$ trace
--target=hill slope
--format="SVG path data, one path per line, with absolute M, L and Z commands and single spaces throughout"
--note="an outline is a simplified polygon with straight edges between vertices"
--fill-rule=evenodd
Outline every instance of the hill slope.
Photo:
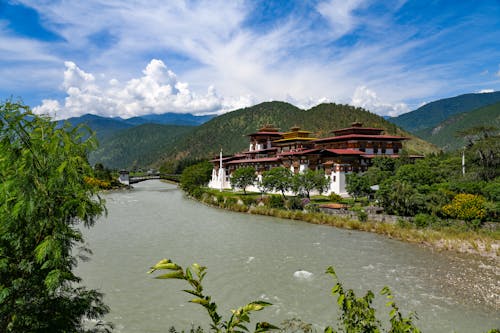
M 456 114 L 471 111 L 486 106 L 500 102 L 500 91 L 489 93 L 466 94 L 450 98 L 440 100 L 429 103 L 417 109 L 394 118 L 391 118 L 390 121 L 408 131 L 413 132 L 427 128 L 433 128 L 451 116 Z
M 92 165 L 98 162 L 109 168 L 118 169 L 148 168 L 159 156 L 170 149 L 176 140 L 180 138 L 193 129 L 193 127 L 189 126 L 165 125 L 155 124 L 144 124 L 117 132 L 103 141 L 102 140 L 99 148 L 90 154 L 89 160 Z
M 175 159 L 211 157 L 217 155 L 222 147 L 224 154 L 231 154 L 245 149 L 248 144 L 247 134 L 254 132 L 264 124 L 272 124 L 279 127 L 283 131 L 288 131 L 290 127 L 297 125 L 304 129 L 312 131 L 316 137 L 324 137 L 329 136 L 332 130 L 344 127 L 349 127 L 351 123 L 357 121 L 368 127 L 379 127 L 385 129 L 388 134 L 410 136 L 410 134 L 403 131 L 393 124 L 379 116 L 362 109 L 347 105 L 329 104 L 322 104 L 308 110 L 303 110 L 285 102 L 266 102 L 247 108 L 237 110 L 221 115 L 194 129 L 184 137 L 176 142 L 175 146 L 166 151 L 156 164 L 160 165 L 167 160 Z M 420 139 L 415 139 L 406 146 L 411 151 L 424 153 L 437 151 L 437 148 Z
M 196 116 L 192 114 L 165 113 L 163 114 L 153 114 L 136 117 L 131 118 L 123 120 L 125 123 L 133 125 L 140 125 L 148 123 L 161 124 L 179 125 L 186 126 L 197 126 L 203 124 L 211 119 L 216 116 L 214 115 Z
M 96 132 L 97 139 L 101 141 L 105 140 L 117 132 L 124 129 L 131 128 L 133 125 L 123 122 L 123 120 L 119 119 L 108 118 L 89 114 L 83 115 L 84 116 L 70 118 L 59 122 L 59 123 L 68 122 L 73 126 L 84 124 L 89 127 L 92 131 Z
M 457 132 L 465 130 L 472 127 L 481 126 L 494 126 L 500 129 L 500 102 L 495 104 L 484 107 L 468 112 L 458 114 L 447 119 L 438 125 L 432 128 L 428 128 L 415 132 L 415 134 L 427 141 L 431 142 L 445 150 L 455 150 L 464 146 L 465 141 L 461 138 L 457 137 Z

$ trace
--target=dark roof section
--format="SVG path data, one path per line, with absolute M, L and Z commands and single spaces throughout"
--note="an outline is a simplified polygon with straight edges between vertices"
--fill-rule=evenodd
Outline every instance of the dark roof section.
M 314 141 L 311 142 L 315 143 L 319 143 L 335 141 L 342 141 L 359 139 L 366 140 L 371 140 L 375 141 L 380 140 L 396 140 L 400 141 L 404 140 L 408 140 L 410 138 L 405 137 L 389 135 L 377 135 L 355 134 L 348 134 L 346 135 L 336 136 L 318 139 Z

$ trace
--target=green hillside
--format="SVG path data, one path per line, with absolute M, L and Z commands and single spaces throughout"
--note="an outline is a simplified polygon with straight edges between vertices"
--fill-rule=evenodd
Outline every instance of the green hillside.
M 428 128 L 433 128 L 453 115 L 474 110 L 486 106 L 500 102 L 500 92 L 488 93 L 466 94 L 450 98 L 440 100 L 429 103 L 411 112 L 396 117 L 389 120 L 407 131 L 414 132 Z
M 297 125 L 304 129 L 312 131 L 316 137 L 324 137 L 329 136 L 332 130 L 349 126 L 356 121 L 361 122 L 364 126 L 384 128 L 388 134 L 394 134 L 410 136 L 410 134 L 401 130 L 391 123 L 379 116 L 362 109 L 347 105 L 329 104 L 322 104 L 307 110 L 302 110 L 290 104 L 282 102 L 266 102 L 247 108 L 241 109 L 221 115 L 194 129 L 184 137 L 178 140 L 173 148 L 166 151 L 156 164 L 160 165 L 164 162 L 172 159 L 199 158 L 216 156 L 222 147 L 224 154 L 231 154 L 245 149 L 248 144 L 247 134 L 254 132 L 264 124 L 272 124 L 278 127 L 283 131 L 288 131 L 290 127 Z M 428 153 L 437 151 L 436 147 L 420 139 L 409 141 L 407 148 L 412 152 Z
M 83 124 L 87 126 L 96 133 L 96 136 L 99 141 L 103 141 L 109 138 L 119 131 L 127 129 L 132 127 L 133 125 L 124 122 L 120 120 L 98 116 L 96 115 L 87 114 L 82 116 L 70 118 L 65 120 L 59 121 L 59 123 L 69 122 L 73 126 Z
M 463 139 L 456 136 L 457 132 L 465 130 L 469 128 L 480 126 L 493 126 L 500 129 L 500 102 L 495 104 L 468 112 L 458 114 L 447 119 L 445 121 L 434 127 L 425 129 L 415 132 L 416 135 L 440 147 L 445 150 L 455 150 L 463 147 L 465 143 Z
M 89 159 L 91 164 L 100 163 L 109 168 L 118 169 L 147 168 L 157 160 L 159 155 L 160 156 L 173 147 L 174 141 L 180 138 L 193 129 L 193 127 L 189 126 L 165 125 L 155 124 L 146 124 L 119 131 L 101 141 L 99 148 L 90 155 Z

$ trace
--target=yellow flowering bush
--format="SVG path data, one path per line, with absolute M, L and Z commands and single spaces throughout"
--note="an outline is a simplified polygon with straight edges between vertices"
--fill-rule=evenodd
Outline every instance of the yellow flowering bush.
M 111 186 L 110 182 L 104 181 L 101 180 L 96 178 L 90 177 L 85 177 L 84 180 L 86 183 L 92 186 L 102 189 L 110 189 L 111 187 Z
M 476 219 L 481 220 L 485 218 L 487 214 L 486 205 L 486 200 L 481 195 L 465 194 L 457 194 L 453 199 L 451 203 L 442 207 L 442 212 L 446 215 L 455 218 L 467 221 L 476 220 Z

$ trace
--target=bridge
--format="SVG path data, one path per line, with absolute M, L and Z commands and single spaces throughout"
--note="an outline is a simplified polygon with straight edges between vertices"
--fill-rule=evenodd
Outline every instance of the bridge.
M 148 180 L 157 179 L 165 179 L 175 181 L 179 181 L 181 175 L 175 174 L 152 173 L 135 174 L 131 176 L 129 171 L 125 170 L 121 170 L 119 173 L 120 175 L 118 179 L 119 182 L 126 185 L 130 185 L 144 181 Z

